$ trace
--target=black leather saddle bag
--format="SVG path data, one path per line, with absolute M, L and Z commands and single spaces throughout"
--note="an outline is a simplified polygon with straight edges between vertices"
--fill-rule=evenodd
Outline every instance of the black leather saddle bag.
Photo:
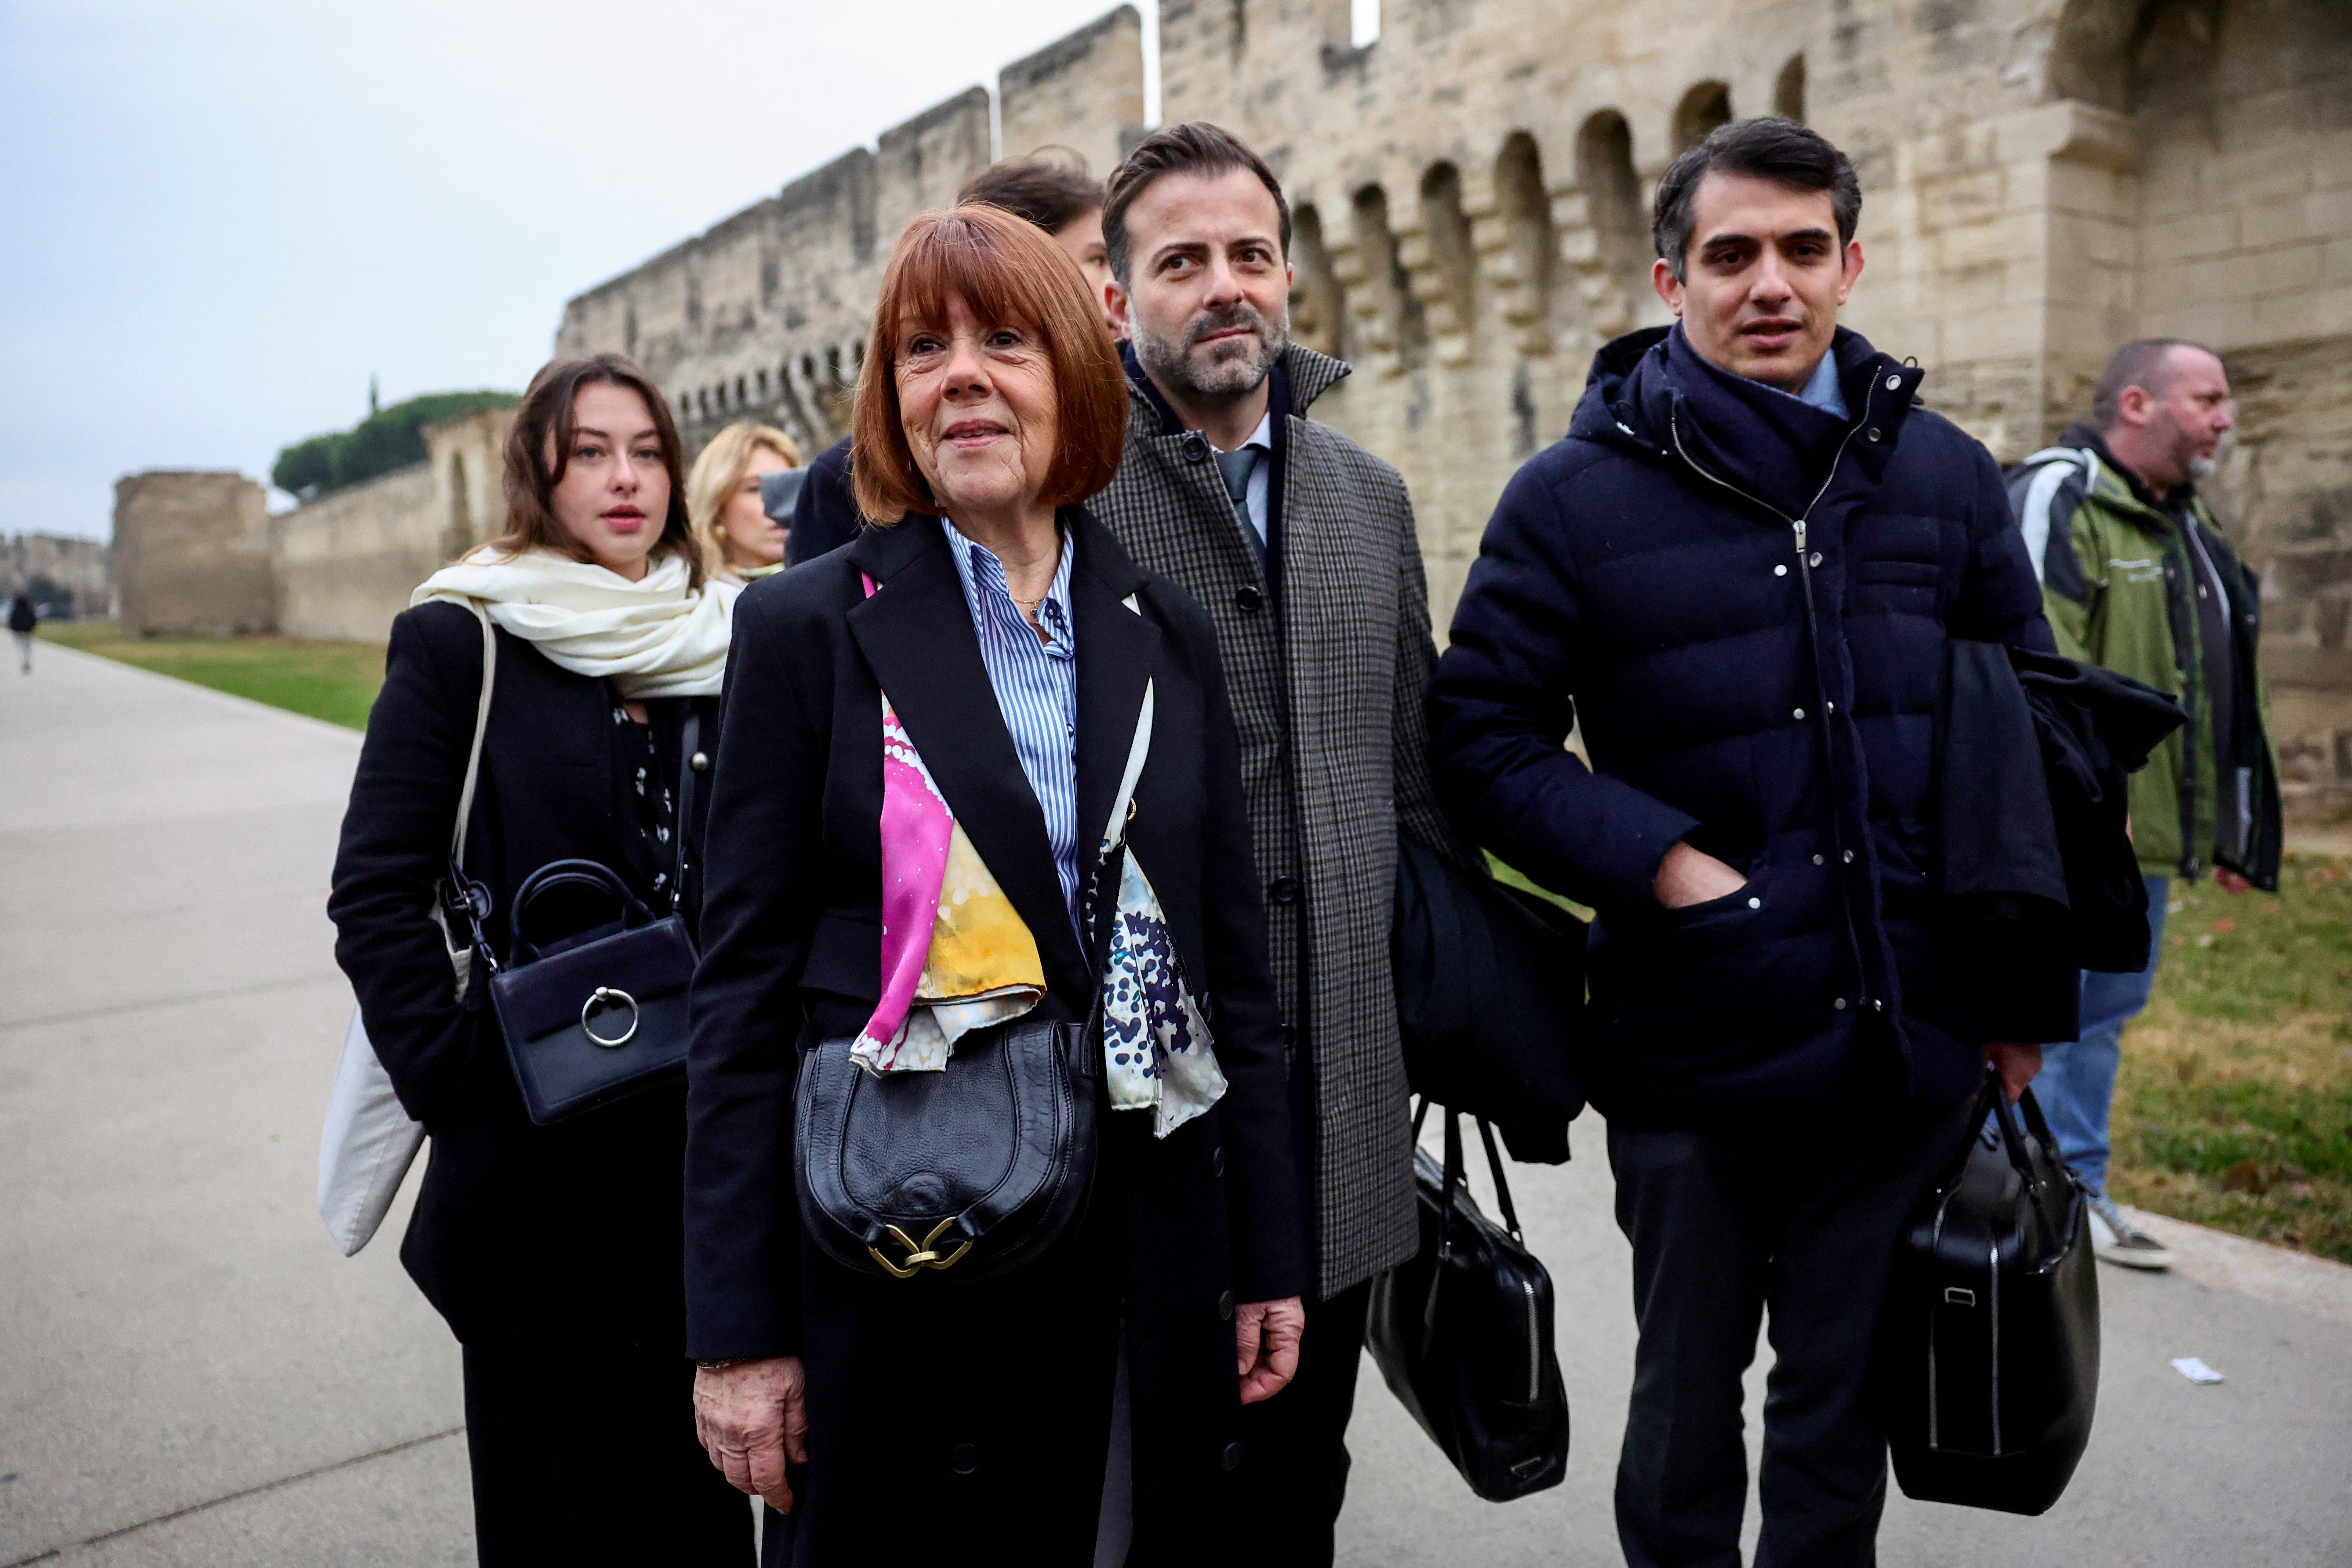
M 2100 1356 L 2099 1303 L 2085 1194 L 2065 1165 L 2030 1090 L 2013 1107 L 1990 1074 L 1969 1124 L 1977 1130 L 1957 1168 L 1919 1205 L 1897 1254 L 1885 1311 L 1880 1376 L 1887 1399 L 1893 1466 L 1903 1492 L 1915 1499 L 2031 1515 L 2042 1513 L 2061 1497 L 2087 1444 L 2095 1410 Z
M 1096 1164 L 1100 1045 L 1091 1017 L 1087 1023 L 1014 1021 L 968 1034 L 958 1041 L 947 1070 L 869 1074 L 851 1059 L 849 1037 L 824 1040 L 803 1055 L 795 1100 L 796 1170 L 801 1211 L 807 1232 L 826 1255 L 855 1273 L 907 1280 L 931 1272 L 971 1280 L 999 1277 L 1034 1259 L 1075 1225 L 1084 1210 Z
M 1365 1339 L 1391 1390 L 1482 1500 L 1506 1501 L 1557 1485 L 1563 1479 L 1570 1444 L 1570 1413 L 1555 1352 L 1553 1292 L 1547 1270 L 1525 1246 L 1490 1127 L 1482 1118 L 1478 1126 L 1506 1224 L 1498 1227 L 1479 1210 L 1465 1184 L 1459 1113 L 1447 1110 L 1443 1166 L 1419 1147 L 1413 1152 L 1421 1242 L 1417 1256 L 1375 1279 Z

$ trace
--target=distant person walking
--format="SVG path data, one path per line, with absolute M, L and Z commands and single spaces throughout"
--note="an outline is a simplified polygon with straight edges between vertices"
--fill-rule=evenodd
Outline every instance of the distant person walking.
M 958 205 L 982 203 L 1006 211 L 1046 233 L 1077 266 L 1098 311 L 1105 311 L 1102 285 L 1110 275 L 1102 232 L 1103 187 L 1082 164 L 1048 155 L 1063 149 L 1045 148 L 1027 157 L 1000 161 L 971 175 L 958 195 Z M 850 542 L 862 524 L 848 474 L 851 439 L 845 436 L 815 459 L 795 505 L 785 560 L 793 566 Z
M 37 609 L 28 595 L 20 592 L 14 596 L 9 609 L 8 626 L 16 643 L 20 658 L 20 674 L 30 675 L 31 669 L 32 651 L 38 622 Z
M 2045 609 L 2063 654 L 2105 667 L 2178 698 L 2189 718 L 2129 782 L 2133 838 L 2147 889 L 2152 943 L 2147 967 L 2137 974 L 2084 973 L 2079 1039 L 2048 1045 L 2036 1092 L 2065 1158 L 2090 1188 L 2095 1251 L 2110 1262 L 2152 1269 L 2168 1266 L 2169 1249 L 2126 1222 L 2106 1191 L 2110 1108 L 2124 1030 L 2151 996 L 2173 879 L 2193 882 L 2208 868 L 2228 891 L 2276 890 L 2283 823 L 2265 690 L 2257 667 L 2261 584 L 2236 554 L 2195 486 L 2212 472 L 2220 441 L 2234 426 L 2227 372 L 2213 352 L 2190 342 L 2158 339 L 2129 342 L 2116 353 L 2094 391 L 2091 417 L 2011 471 L 2010 493 L 2043 587 Z
M 329 911 L 368 1033 L 404 1106 L 427 1129 L 433 1153 L 402 1249 L 403 1263 L 461 1342 L 478 1559 L 484 1564 L 750 1564 L 752 1519 L 742 1499 L 708 1465 L 695 1434 L 683 1319 L 685 1086 L 676 1081 L 545 1126 L 530 1120 L 482 980 L 458 1003 L 436 911 L 485 673 L 481 605 L 495 626 L 496 677 L 462 874 L 488 892 L 488 946 L 505 964 L 517 889 L 550 862 L 587 859 L 610 869 L 645 906 L 669 910 L 680 833 L 690 848 L 684 912 L 693 921 L 702 820 L 678 820 L 681 773 L 715 754 L 735 588 L 706 583 L 684 506 L 679 438 L 660 393 L 625 358 L 605 355 L 550 363 L 527 391 L 505 448 L 506 533 L 425 581 L 391 627 L 385 683 L 371 714 L 336 859 Z M 614 920 L 608 899 L 588 892 L 524 933 L 541 947 Z M 698 755 L 682 754 L 688 710 L 699 715 Z
M 764 476 L 801 468 L 800 449 L 782 430 L 746 421 L 729 425 L 710 439 L 694 463 L 686 486 L 688 516 L 708 579 L 738 585 L 782 569 L 787 545 L 787 528 L 769 516 L 763 504 L 761 480 Z

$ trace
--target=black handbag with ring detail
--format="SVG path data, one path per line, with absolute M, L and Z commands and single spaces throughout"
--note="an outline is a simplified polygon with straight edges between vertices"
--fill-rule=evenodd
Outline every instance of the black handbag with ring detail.
M 493 969 L 488 989 L 527 1111 L 534 1124 L 550 1125 L 682 1076 L 690 1036 L 688 994 L 697 958 L 681 910 L 696 780 L 699 716 L 689 711 L 683 727 L 675 861 L 667 913 L 658 919 L 610 867 L 587 859 L 559 860 L 536 869 L 516 891 L 510 913 L 511 942 L 507 964 L 497 966 L 475 925 L 478 949 Z M 616 902 L 621 913 L 615 923 L 540 948 L 526 935 L 526 920 L 532 904 L 546 894 L 593 893 Z

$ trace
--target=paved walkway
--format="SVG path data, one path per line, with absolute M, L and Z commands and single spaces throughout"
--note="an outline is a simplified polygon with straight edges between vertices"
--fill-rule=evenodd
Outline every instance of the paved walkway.
M 356 742 L 352 734 L 48 646 L 33 678 L 0 677 L 0 1566 L 459 1564 L 471 1562 L 456 1346 L 400 1272 L 393 1246 L 403 1215 L 357 1259 L 338 1257 L 312 1211 L 317 1130 L 349 1002 L 321 907 Z M 2174 1226 L 2190 1266 L 2170 1279 L 2104 1272 L 2105 1355 L 2099 1427 L 2073 1489 L 2048 1517 L 2023 1521 L 1895 1500 L 1883 1540 L 1890 1565 L 2345 1564 L 2352 1555 L 2352 1271 Z M 1614 1564 L 1608 1498 L 1632 1352 L 1626 1251 L 1612 1226 L 1599 1125 L 1585 1122 L 1565 1171 L 1521 1169 L 1516 1191 L 1534 1244 L 1554 1270 L 1577 1445 L 1565 1486 L 1510 1507 L 1475 1500 L 1366 1369 L 1341 1561 L 1368 1567 Z M 2166 1363 L 2199 1354 L 2230 1381 L 2196 1387 Z

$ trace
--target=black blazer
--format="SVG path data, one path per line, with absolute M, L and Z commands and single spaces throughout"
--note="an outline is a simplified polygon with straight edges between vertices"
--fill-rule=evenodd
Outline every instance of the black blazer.
M 656 1090 L 548 1129 L 529 1122 L 494 1018 L 478 983 L 473 1007 L 457 1005 L 439 930 L 430 918 L 435 881 L 443 876 L 478 700 L 483 656 L 478 621 L 463 606 L 436 602 L 402 613 L 392 625 L 385 682 L 373 710 L 341 834 L 328 910 L 338 929 L 337 959 L 354 986 L 368 1032 L 404 1107 L 428 1129 L 432 1155 L 401 1258 L 460 1340 L 470 1344 L 625 1343 L 675 1352 L 683 1349 L 678 1200 L 684 1139 L 684 1087 Z M 499 630 L 496 687 L 468 837 L 467 873 L 490 891 L 489 939 L 503 962 L 513 892 L 530 872 L 554 859 L 582 857 L 609 865 L 655 908 L 656 863 L 635 821 L 634 780 L 614 766 L 611 692 L 605 682 L 560 669 L 531 645 Z M 686 700 L 648 703 L 667 767 L 674 770 Z M 717 704 L 699 699 L 704 751 L 717 752 Z M 709 791 L 699 791 L 688 844 L 697 844 Z M 691 916 L 698 856 L 690 848 L 688 908 Z
M 712 802 L 701 962 L 695 979 L 688 1173 L 688 1280 L 691 1353 L 707 1360 L 798 1352 L 798 1210 L 791 1160 L 789 1102 L 803 1021 L 819 1038 L 856 1033 L 879 996 L 880 692 L 885 689 L 966 833 L 1035 936 L 1052 992 L 1075 1016 L 1087 1010 L 1092 977 L 1065 906 L 1037 802 L 1021 770 L 982 662 L 956 568 L 936 521 L 918 516 L 888 530 L 867 530 L 849 550 L 754 584 L 739 602 Z M 1108 531 L 1075 508 L 1063 515 L 1077 539 L 1071 588 L 1077 654 L 1076 819 L 1087 855 L 1118 789 L 1147 679 L 1156 682 L 1153 746 L 1136 790 L 1130 844 L 1152 879 L 1194 987 L 1208 995 L 1216 1055 L 1230 1087 L 1218 1110 L 1232 1203 L 1234 1285 L 1244 1301 L 1297 1294 L 1305 1287 L 1305 1226 L 1286 1108 L 1286 1076 L 1230 712 L 1207 616 L 1173 583 L 1135 566 Z M 860 574 L 880 584 L 867 600 Z
M 1107 531 L 1072 508 L 1077 824 L 1087 854 L 1112 806 L 1147 680 L 1156 691 L 1152 747 L 1135 792 L 1129 842 L 1159 894 L 1190 979 L 1205 1002 L 1228 1092 L 1212 1110 L 1158 1141 L 1141 1113 L 1105 1111 L 1104 1154 L 1084 1226 L 1052 1256 L 1005 1279 L 911 1289 L 853 1275 L 802 1242 L 794 1183 L 790 1102 L 801 1046 L 857 1030 L 879 993 L 881 693 L 885 689 L 963 828 L 1037 940 L 1055 1010 L 1083 1016 L 1093 984 L 1055 873 L 1042 814 L 1000 715 L 955 565 L 937 521 L 917 516 L 751 588 L 739 603 L 714 795 L 689 1082 L 687 1209 L 689 1351 L 700 1359 L 801 1353 L 809 1370 L 810 1460 L 784 1558 L 797 1568 L 927 1561 L 937 1537 L 883 1525 L 908 1495 L 929 1498 L 972 1539 L 1019 1538 L 1037 1563 L 1090 1561 L 1117 1333 L 1124 1316 L 1136 1436 L 1138 1564 L 1247 1562 L 1233 1318 L 1236 1302 L 1300 1294 L 1309 1279 L 1306 1226 L 1233 720 L 1207 616 L 1180 588 L 1135 566 Z M 1042 1331 L 1056 1342 L 1043 1361 L 1018 1352 Z

